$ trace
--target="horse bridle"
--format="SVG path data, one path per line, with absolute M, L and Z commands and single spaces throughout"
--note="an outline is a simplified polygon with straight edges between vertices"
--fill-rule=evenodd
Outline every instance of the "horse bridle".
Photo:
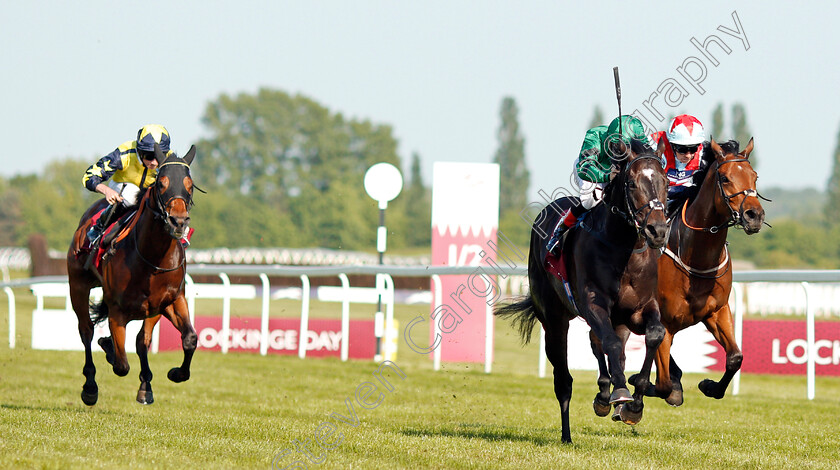
M 184 201 L 188 211 L 192 208 L 194 204 L 191 194 L 187 190 L 182 192 L 187 194 L 177 194 L 170 197 L 165 201 L 162 199 L 163 194 L 157 186 L 160 176 L 158 173 L 158 179 L 155 183 L 155 207 L 150 207 L 156 219 L 162 220 L 168 233 L 175 239 L 174 230 L 169 222 L 170 217 L 166 208 L 173 200 L 180 199 Z M 168 165 L 184 165 L 189 171 L 189 166 L 187 163 L 178 161 L 170 161 L 159 166 L 158 171 L 162 168 Z
M 647 204 L 635 209 L 631 202 L 628 178 L 624 174 L 624 198 L 627 212 L 622 211 L 619 207 L 610 204 L 604 201 L 608 206 L 611 212 L 622 217 L 631 225 L 635 226 L 638 233 L 642 233 L 642 227 L 646 226 L 649 218 L 652 213 L 657 210 L 665 211 L 665 204 L 657 198 L 652 199 Z M 650 154 L 646 154 L 638 157 L 627 164 L 623 170 L 623 173 L 629 172 L 630 166 L 639 161 L 648 159 L 655 160 L 661 165 L 661 159 L 655 155 Z M 641 224 L 638 221 L 637 215 L 647 208 L 647 212 Z
M 721 195 L 725 199 L 726 205 L 730 212 L 730 218 L 721 224 L 707 228 L 688 227 L 694 230 L 712 233 L 716 233 L 722 229 L 737 226 L 743 228 L 742 218 L 741 214 L 744 210 L 743 205 L 748 197 L 756 197 L 772 203 L 772 200 L 761 195 L 756 189 L 750 188 L 728 195 L 723 187 L 723 177 L 719 170 L 722 165 L 727 163 L 744 162 L 749 162 L 748 158 L 742 157 L 729 160 L 720 161 L 716 161 L 713 169 L 716 173 L 717 179 L 717 185 Z M 742 200 L 737 211 L 732 208 L 730 201 L 740 195 L 746 196 Z

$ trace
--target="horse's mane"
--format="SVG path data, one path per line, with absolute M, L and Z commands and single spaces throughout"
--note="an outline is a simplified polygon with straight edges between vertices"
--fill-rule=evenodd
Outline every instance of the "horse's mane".
M 153 185 L 151 185 L 145 188 L 141 188 L 137 195 L 136 202 L 129 208 L 133 209 L 138 208 L 146 193 L 147 192 L 151 189 Z
M 712 149 L 710 141 L 706 141 L 702 143 L 703 149 L 703 153 L 698 170 L 692 175 L 692 183 L 698 188 L 703 182 L 712 164 L 716 158 Z M 733 139 L 726 142 L 718 143 L 722 150 L 724 155 L 735 154 L 739 152 L 740 146 L 739 142 Z

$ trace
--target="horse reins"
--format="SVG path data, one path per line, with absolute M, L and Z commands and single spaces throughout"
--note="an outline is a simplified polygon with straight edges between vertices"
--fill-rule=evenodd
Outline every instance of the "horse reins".
M 718 171 L 721 165 L 728 163 L 750 161 L 746 158 L 737 158 L 730 160 L 726 160 L 722 162 L 716 160 L 714 170 L 717 175 L 717 185 L 722 197 L 726 200 L 726 205 L 730 212 L 730 218 L 721 224 L 707 228 L 703 227 L 695 227 L 687 223 L 685 216 L 688 200 L 683 207 L 681 217 L 683 224 L 690 229 L 697 231 L 702 231 L 712 233 L 717 233 L 720 229 L 736 226 L 743 227 L 741 213 L 747 197 L 756 197 L 772 203 L 770 199 L 763 196 L 755 189 L 749 188 L 733 194 L 727 194 L 723 187 L 722 175 Z M 734 198 L 742 194 L 745 196 L 740 203 L 738 211 L 733 210 L 729 202 Z
M 640 235 L 642 232 L 642 227 L 646 225 L 651 214 L 656 210 L 665 211 L 665 205 L 657 198 L 652 199 L 646 204 L 634 210 L 631 201 L 628 182 L 625 174 L 624 188 L 625 204 L 627 208 L 627 214 L 616 206 L 610 204 L 604 201 L 609 207 L 611 212 L 624 218 L 629 224 L 634 226 Z M 631 165 L 639 161 L 647 159 L 655 160 L 661 162 L 660 158 L 654 155 L 642 155 L 631 161 L 627 165 L 624 170 L 625 173 L 629 171 Z M 638 221 L 637 215 L 647 208 L 647 212 L 641 225 Z
M 737 226 L 743 227 L 740 214 L 747 197 L 757 197 L 770 202 L 770 199 L 760 195 L 756 189 L 749 188 L 730 195 L 726 193 L 723 187 L 722 175 L 718 171 L 722 164 L 737 162 L 748 161 L 748 158 L 737 158 L 732 160 L 716 161 L 714 170 L 717 174 L 717 185 L 721 195 L 727 202 L 726 206 L 730 211 L 730 218 L 722 224 L 710 227 L 695 227 L 689 224 L 686 219 L 686 212 L 688 201 L 684 202 L 681 212 L 681 220 L 684 225 L 691 230 L 705 232 L 713 234 L 717 233 L 722 229 Z M 696 269 L 684 263 L 681 258 L 681 242 L 677 240 L 678 254 L 665 247 L 662 252 L 669 256 L 683 269 L 687 272 L 701 278 L 716 279 L 726 274 L 729 268 L 717 275 L 707 275 L 711 273 L 716 273 L 722 268 L 726 267 L 730 260 L 727 244 L 724 244 L 724 259 L 718 266 L 708 269 Z M 745 196 L 739 206 L 739 211 L 734 211 L 729 203 L 733 198 L 743 194 Z
M 163 222 L 168 231 L 169 225 L 168 223 L 169 215 L 165 208 L 167 204 L 176 199 L 180 199 L 184 201 L 188 209 L 193 205 L 191 194 L 186 197 L 180 194 L 172 196 L 164 203 L 161 198 L 161 192 L 157 189 L 157 180 L 154 186 L 155 193 L 154 198 L 156 207 L 152 206 L 150 201 L 151 197 L 146 196 L 146 205 L 152 212 L 154 218 Z M 156 265 L 144 257 L 140 251 L 137 239 L 137 231 L 134 231 L 134 241 L 135 251 L 142 261 L 152 267 L 158 272 L 170 272 L 182 268 L 185 264 L 186 258 L 185 251 L 182 245 L 178 243 L 181 248 L 181 263 L 172 268 L 164 268 Z M 185 166 L 189 169 L 188 163 L 177 161 L 170 161 L 160 165 L 159 169 L 169 165 L 181 165 Z

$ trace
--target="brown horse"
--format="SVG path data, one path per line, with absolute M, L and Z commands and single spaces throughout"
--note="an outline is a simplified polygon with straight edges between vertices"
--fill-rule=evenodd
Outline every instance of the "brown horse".
M 656 350 L 664 334 L 656 298 L 656 283 L 658 248 L 664 247 L 667 225 L 665 207 L 667 180 L 659 157 L 646 145 L 634 140 L 629 150 L 623 145 L 614 153 L 629 156 L 617 164 L 617 173 L 605 189 L 603 202 L 592 209 L 577 227 L 569 231 L 561 243 L 571 298 L 567 295 L 565 284 L 554 274 L 558 268 L 546 262 L 547 253 L 545 239 L 556 224 L 561 212 L 554 203 L 545 208 L 538 216 L 532 228 L 528 270 L 530 285 L 530 294 L 519 301 L 496 310 L 495 315 L 512 317 L 526 343 L 537 320 L 546 330 L 546 354 L 554 368 L 554 390 L 561 408 L 562 425 L 561 440 L 570 444 L 569 407 L 573 380 L 568 367 L 568 355 L 582 352 L 568 350 L 569 321 L 579 315 L 586 320 L 597 343 L 593 350 L 606 372 L 598 379 L 605 410 L 602 416 L 609 412 L 611 403 L 616 405 L 617 418 L 631 425 L 641 419 L 643 396 L 649 384 L 638 382 L 632 399 L 627 388 L 624 372 L 623 342 L 613 325 L 627 325 L 635 332 L 645 335 L 647 347 L 645 366 L 649 374 Z
M 189 224 L 189 211 L 192 205 L 193 186 L 189 166 L 195 155 L 195 145 L 182 159 L 174 155 L 166 157 L 155 144 L 155 157 L 159 163 L 157 181 L 138 196 L 137 211 L 127 226 L 111 243 L 98 268 L 84 269 L 88 252 L 82 249 L 92 216 L 106 205 L 105 199 L 98 201 L 84 214 L 76 231 L 67 256 L 71 302 L 78 319 L 79 332 L 85 348 L 84 383 L 81 396 L 86 405 L 96 404 L 98 393 L 91 347 L 94 323 L 108 317 L 111 337 L 98 340 L 117 376 L 125 376 L 130 371 L 124 346 L 126 324 L 133 320 L 143 320 L 143 326 L 135 341 L 141 367 L 137 401 L 143 404 L 153 404 L 152 377 L 147 357 L 153 329 L 162 314 L 181 332 L 184 357 L 182 365 L 169 370 L 168 379 L 181 383 L 190 377 L 190 364 L 197 342 L 197 336 L 190 322 L 184 288 L 186 269 L 186 256 L 180 240 Z M 103 300 L 99 305 L 89 306 L 90 290 L 96 286 L 103 286 Z
M 749 156 L 754 146 L 752 138 L 741 153 L 737 141 L 730 141 L 720 145 L 712 139 L 706 146 L 704 154 L 708 170 L 693 201 L 684 205 L 672 224 L 665 256 L 659 257 L 658 294 L 663 324 L 667 330 L 656 356 L 657 375 L 655 388 L 650 385 L 647 393 L 664 398 L 670 405 L 679 406 L 684 401 L 680 379 L 682 372 L 669 353 L 675 333 L 702 321 L 726 352 L 725 372 L 719 383 L 707 378 L 699 383 L 699 389 L 707 396 L 719 399 L 723 397 L 730 382 L 742 364 L 742 354 L 735 340 L 732 315 L 728 303 L 732 282 L 731 260 L 726 245 L 728 227 L 739 226 L 748 234 L 756 234 L 762 227 L 765 215 L 756 188 L 757 174 L 750 165 Z

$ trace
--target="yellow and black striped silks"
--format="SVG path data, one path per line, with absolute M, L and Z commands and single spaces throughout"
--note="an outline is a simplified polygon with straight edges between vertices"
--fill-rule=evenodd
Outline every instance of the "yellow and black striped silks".
M 137 141 L 132 140 L 124 143 L 89 167 L 83 175 L 83 184 L 89 191 L 95 191 L 97 185 L 110 179 L 120 183 L 130 183 L 143 188 L 150 186 L 156 181 L 157 170 L 148 170 L 143 180 L 143 173 L 145 168 L 137 152 Z M 166 152 L 167 156 L 174 153 L 170 150 Z

